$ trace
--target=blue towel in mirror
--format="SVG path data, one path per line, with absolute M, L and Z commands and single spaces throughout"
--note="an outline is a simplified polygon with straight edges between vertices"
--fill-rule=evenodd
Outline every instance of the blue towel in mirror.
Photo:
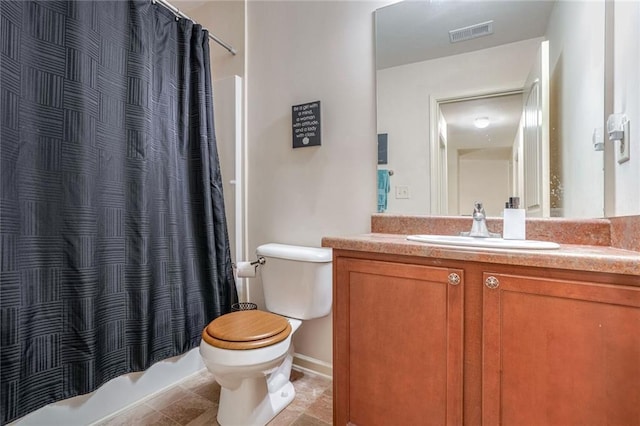
M 386 169 L 378 169 L 377 174 L 378 189 L 377 192 L 377 209 L 378 213 L 383 213 L 387 208 L 387 204 L 388 194 L 390 190 L 390 182 L 389 171 Z

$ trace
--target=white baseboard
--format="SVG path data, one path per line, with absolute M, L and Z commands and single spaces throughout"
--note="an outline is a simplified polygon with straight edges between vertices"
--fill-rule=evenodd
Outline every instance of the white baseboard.
M 126 411 L 148 401 L 162 393 L 178 385 L 183 382 L 188 380 L 192 378 L 193 376 L 203 374 L 208 370 L 204 366 L 203 368 L 190 374 L 182 379 L 176 382 L 171 383 L 167 385 L 163 388 L 158 389 L 140 399 L 131 402 L 127 405 L 116 411 L 92 423 L 88 426 L 94 426 L 109 420 L 117 417 Z
M 294 353 L 293 368 L 300 371 L 307 372 L 330 379 L 332 379 L 333 375 L 333 371 L 332 364 L 307 356 L 302 354 Z

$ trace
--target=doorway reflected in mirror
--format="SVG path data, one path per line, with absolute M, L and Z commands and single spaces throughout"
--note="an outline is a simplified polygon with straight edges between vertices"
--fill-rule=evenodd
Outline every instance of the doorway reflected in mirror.
M 604 0 L 568 2 L 511 1 L 447 2 L 400 2 L 379 9 L 375 12 L 378 133 L 386 133 L 394 140 L 388 151 L 388 167 L 396 170 L 389 194 L 387 212 L 401 214 L 468 214 L 458 197 L 457 203 L 441 195 L 452 191 L 440 188 L 440 183 L 449 173 L 439 166 L 443 140 L 437 125 L 439 101 L 485 94 L 521 91 L 528 94 L 527 78 L 536 61 L 541 43 L 547 40 L 549 76 L 548 118 L 538 122 L 547 128 L 546 168 L 547 180 L 539 189 L 542 198 L 531 203 L 531 216 L 600 217 L 604 216 L 604 153 L 595 149 L 591 139 L 604 127 Z M 493 20 L 493 34 L 451 44 L 447 31 Z M 408 187 L 410 198 L 395 198 L 395 186 Z M 523 152 L 511 151 L 512 160 L 522 161 Z M 516 175 L 506 179 L 513 196 Z M 523 176 L 521 184 L 524 192 L 532 184 Z

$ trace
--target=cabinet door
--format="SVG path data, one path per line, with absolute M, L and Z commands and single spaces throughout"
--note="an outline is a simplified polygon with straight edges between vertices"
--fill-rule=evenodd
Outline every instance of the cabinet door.
M 484 273 L 485 284 L 483 298 L 483 425 L 640 425 L 640 287 L 619 286 L 573 281 L 542 279 L 520 276 Z
M 334 425 L 445 425 L 462 424 L 463 284 L 463 274 L 460 270 L 376 261 L 338 258 L 335 265 L 336 271 L 334 286 Z

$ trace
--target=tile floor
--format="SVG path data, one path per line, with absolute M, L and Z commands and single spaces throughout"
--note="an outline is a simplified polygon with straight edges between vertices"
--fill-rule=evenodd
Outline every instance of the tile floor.
M 192 376 L 184 381 L 112 418 L 98 424 L 98 426 L 140 426 L 144 425 L 175 426 L 203 426 L 218 425 L 216 418 L 220 388 L 208 371 L 204 370 L 199 374 Z M 271 426 L 326 426 L 332 424 L 332 380 L 308 373 L 299 372 L 294 370 L 290 376 L 296 392 L 295 400 L 268 424 Z

